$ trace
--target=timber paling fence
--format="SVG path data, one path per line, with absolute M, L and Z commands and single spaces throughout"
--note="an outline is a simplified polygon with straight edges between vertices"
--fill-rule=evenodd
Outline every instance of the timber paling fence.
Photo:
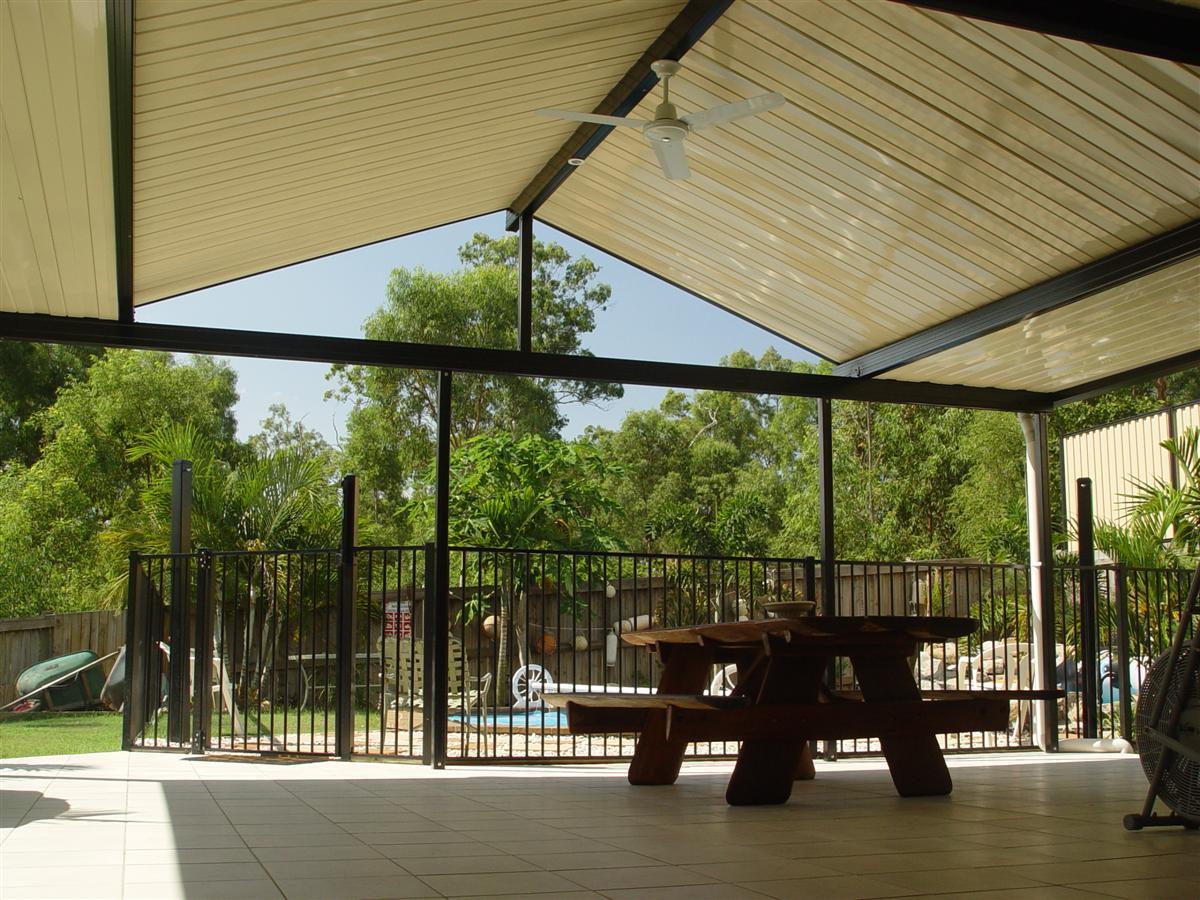
M 924 646 L 911 663 L 924 691 L 1033 688 L 1035 620 L 1028 567 L 947 560 L 920 562 L 838 562 L 827 608 L 821 566 L 812 559 L 748 558 L 450 547 L 446 610 L 435 609 L 433 545 L 356 547 L 349 555 L 335 549 L 131 555 L 127 641 L 131 647 L 124 741 L 128 747 L 408 758 L 434 763 L 625 759 L 633 753 L 636 735 L 571 736 L 562 714 L 537 702 L 542 688 L 630 693 L 653 690 L 660 674 L 656 658 L 619 642 L 621 632 L 763 617 L 769 603 L 806 600 L 843 615 L 960 615 L 979 619 L 980 631 L 962 640 Z M 1056 704 L 1060 736 L 1132 736 L 1135 684 L 1170 641 L 1187 588 L 1188 572 L 1100 566 L 1056 568 L 1052 601 L 1057 684 L 1067 695 Z M 1007 731 L 944 735 L 946 750 L 1033 748 L 1032 701 L 1012 701 Z M 688 751 L 698 758 L 731 756 L 736 744 L 696 744 Z M 846 740 L 835 746 L 844 756 L 879 752 L 876 741 Z M 710 692 L 728 692 L 737 676 L 714 667 Z M 854 688 L 854 673 L 843 660 L 832 674 L 839 688 Z

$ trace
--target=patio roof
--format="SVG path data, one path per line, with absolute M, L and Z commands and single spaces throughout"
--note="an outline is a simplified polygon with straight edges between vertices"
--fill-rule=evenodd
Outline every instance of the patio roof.
M 1200 361 L 1200 180 L 1200 70 L 1194 43 L 1200 11 L 1163 2 L 1135 3 L 1140 32 L 1119 18 L 1118 3 L 1096 3 L 1083 30 L 1026 12 L 1018 27 L 928 8 L 932 5 L 1016 23 L 1019 3 L 777 3 L 770 0 L 586 0 L 379 4 L 370 0 L 242 5 L 178 0 L 114 0 L 107 5 L 6 3 L 0 13 L 3 67 L 3 271 L 0 311 L 129 321 L 132 307 L 304 260 L 495 211 L 529 214 L 839 363 L 837 374 L 1036 391 L 1063 398 L 1128 372 L 1151 373 Z M 672 95 L 683 112 L 776 89 L 788 99 L 779 109 L 689 138 L 690 180 L 666 181 L 640 134 L 538 117 L 543 106 L 652 117 L 657 96 L 648 62 L 661 57 L 683 60 Z

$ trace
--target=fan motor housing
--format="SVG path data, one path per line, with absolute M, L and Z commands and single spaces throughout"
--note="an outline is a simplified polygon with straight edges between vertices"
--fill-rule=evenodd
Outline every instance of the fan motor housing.
M 648 122 L 643 126 L 643 134 L 649 141 L 666 143 L 682 141 L 686 138 L 689 130 L 687 124 L 679 120 L 668 119 Z

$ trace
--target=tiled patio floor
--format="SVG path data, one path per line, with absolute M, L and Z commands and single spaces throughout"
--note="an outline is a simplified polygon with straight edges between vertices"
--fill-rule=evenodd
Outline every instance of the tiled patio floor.
M 622 766 L 427 769 L 403 764 L 319 762 L 289 764 L 202 759 L 146 752 L 0 761 L 3 794 L 0 893 L 3 897 L 336 898 L 493 896 L 699 898 L 778 897 L 912 897 L 954 893 L 961 897 L 1200 897 L 1200 833 L 1171 829 L 1130 834 L 1121 829 L 1122 814 L 1138 809 L 1147 784 L 1134 757 L 1009 755 L 952 758 L 955 793 L 947 799 L 898 799 L 880 761 L 819 764 L 817 781 L 798 785 L 786 807 L 730 808 L 722 800 L 729 764 L 689 764 L 675 787 L 630 788 Z

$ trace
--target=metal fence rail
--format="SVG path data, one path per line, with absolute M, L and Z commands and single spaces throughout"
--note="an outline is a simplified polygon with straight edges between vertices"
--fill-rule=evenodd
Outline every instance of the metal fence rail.
M 949 560 L 913 562 L 840 561 L 827 581 L 815 560 L 450 547 L 448 650 L 439 675 L 431 651 L 433 546 L 355 546 L 348 558 L 339 549 L 132 555 L 130 565 L 125 746 L 324 755 L 357 754 L 451 762 L 502 762 L 624 759 L 632 755 L 637 735 L 571 736 L 562 715 L 538 702 L 542 689 L 636 694 L 654 691 L 661 671 L 655 657 L 620 641 L 625 632 L 764 617 L 775 603 L 813 601 L 819 610 L 829 589 L 840 615 L 950 615 L 976 618 L 981 628 L 965 639 L 921 646 L 911 665 L 922 690 L 998 691 L 1033 688 L 1033 597 L 1028 567 Z M 1132 736 L 1137 687 L 1149 665 L 1169 644 L 1187 588 L 1187 571 L 1056 566 L 1052 598 L 1061 736 Z M 1006 731 L 943 735 L 946 751 L 1033 747 L 1033 701 L 1012 701 Z M 859 739 L 824 748 L 841 756 L 879 752 L 878 742 Z M 843 659 L 830 672 L 833 688 L 857 688 L 852 667 Z M 736 684 L 736 672 L 714 666 L 709 692 L 726 693 Z M 693 758 L 730 757 L 735 743 L 692 745 Z M 441 683 L 446 712 L 434 717 L 435 684 Z

